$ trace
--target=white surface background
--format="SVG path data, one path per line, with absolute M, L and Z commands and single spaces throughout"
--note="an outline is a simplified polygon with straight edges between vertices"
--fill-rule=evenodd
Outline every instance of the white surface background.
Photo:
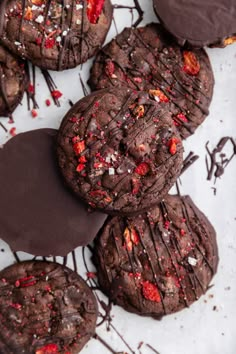
M 236 158 L 230 163 L 221 179 L 216 182 L 217 193 L 215 197 L 212 189 L 214 181 L 210 182 L 206 180 L 207 173 L 205 162 L 206 151 L 205 144 L 209 139 L 209 148 L 212 150 L 223 136 L 231 136 L 236 138 L 236 118 L 235 114 L 236 104 L 236 44 L 223 49 L 208 49 L 215 76 L 215 87 L 213 100 L 210 109 L 210 115 L 194 135 L 184 142 L 185 154 L 192 150 L 201 157 L 182 177 L 181 193 L 190 195 L 199 208 L 205 213 L 214 226 L 217 232 L 220 260 L 218 272 L 211 283 L 215 285 L 197 302 L 188 309 L 176 314 L 168 316 L 161 321 L 157 321 L 150 318 L 143 318 L 129 313 L 116 306 L 112 309 L 113 324 L 124 337 L 135 353 L 140 353 L 137 348 L 140 341 L 145 342 L 140 350 L 142 354 L 153 353 L 145 344 L 150 343 L 161 354 L 236 354 L 236 222 L 236 212 L 235 208 L 236 192 Z M 8 118 L 0 118 L 1 122 L 9 129 L 15 126 L 17 133 L 29 130 L 45 127 L 58 128 L 61 120 L 69 107 L 69 98 L 74 102 L 83 97 L 79 76 L 79 72 L 86 83 L 92 59 L 82 67 L 59 73 L 51 73 L 59 89 L 63 94 L 60 109 L 53 105 L 46 107 L 45 100 L 51 96 L 39 70 L 37 70 L 36 98 L 39 104 L 38 117 L 33 119 L 26 107 L 26 96 L 23 103 L 14 113 L 15 124 L 8 124 Z M 105 324 L 96 331 L 100 336 L 107 341 L 115 351 L 131 353 L 113 330 L 107 332 Z M 130 26 L 131 22 L 130 10 L 118 9 L 114 12 L 119 33 L 126 26 Z M 13 263 L 14 259 L 7 245 L 0 240 L 0 269 Z M 82 352 L 86 354 L 106 354 L 110 352 L 96 340 L 92 339 Z M 140 0 L 140 4 L 145 12 L 143 24 L 156 20 L 152 7 L 152 0 Z M 81 257 L 81 249 L 76 250 L 79 273 L 85 277 L 85 271 Z M 0 144 L 5 143 L 10 136 L 0 128 Z M 108 41 L 117 34 L 113 23 L 106 41 Z M 116 0 L 112 3 L 120 4 L 133 5 L 133 0 L 120 1 Z M 18 252 L 20 259 L 29 259 L 31 256 Z M 68 266 L 72 266 L 70 256 Z

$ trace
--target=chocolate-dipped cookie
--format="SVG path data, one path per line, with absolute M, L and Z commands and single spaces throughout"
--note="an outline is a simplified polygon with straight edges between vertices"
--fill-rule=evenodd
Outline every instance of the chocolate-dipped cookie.
M 109 0 L 101 0 L 97 1 L 91 0 L 68 0 L 64 1 L 60 0 L 3 0 L 0 4 L 0 41 L 14 53 L 24 58 L 28 59 L 34 64 L 42 68 L 54 70 L 63 70 L 72 68 L 82 63 L 95 54 L 104 41 L 112 20 L 112 6 Z
M 11 55 L 7 49 L 0 45 L 0 116 L 9 116 L 14 110 L 20 102 L 26 88 L 28 81 L 23 61 L 17 59 L 12 55 Z
M 161 199 L 168 191 L 179 175 L 182 164 L 182 144 L 178 133 L 171 119 L 168 107 L 155 101 L 151 95 L 124 88 L 108 88 L 94 93 L 77 102 L 66 115 L 59 130 L 57 148 L 59 163 L 62 173 L 69 187 L 92 207 L 99 209 L 107 213 L 123 215 L 131 215 L 147 209 Z
M 145 27 L 137 28 L 127 28 L 100 51 L 97 56 L 91 70 L 91 75 L 88 82 L 93 90 L 106 87 L 116 87 L 127 86 L 135 89 L 149 91 L 157 101 L 169 103 L 172 114 L 172 118 L 179 130 L 182 137 L 185 138 L 194 133 L 196 129 L 203 121 L 208 114 L 208 109 L 212 98 L 214 83 L 214 78 L 210 62 L 206 52 L 202 49 L 184 50 L 175 43 L 170 35 L 158 24 L 150 24 Z
M 40 354 L 59 353 L 64 354 L 68 353 L 73 354 L 77 354 L 94 334 L 95 330 L 97 315 L 97 307 L 96 300 L 91 290 L 85 282 L 79 275 L 68 268 L 56 263 L 36 261 L 20 262 L 5 269 L 0 272 L 0 352 L 6 354 Z
M 101 288 L 113 302 L 132 312 L 142 315 L 160 318 L 165 315 L 178 311 L 188 306 L 205 293 L 213 276 L 217 271 L 218 256 L 215 231 L 206 217 L 194 204 L 189 196 L 180 197 L 168 195 L 162 202 L 143 215 L 133 218 L 109 217 L 95 240 L 94 254 L 93 259 L 96 266 L 99 283 Z
M 82 201 L 75 197 L 65 185 L 60 175 L 56 159 L 55 146 L 57 131 L 53 129 L 40 129 L 17 135 L 5 144 L 0 151 L 0 211 L 0 238 L 4 239 L 14 251 L 23 251 L 41 256 L 56 255 L 64 256 L 78 246 L 85 245 L 92 241 L 106 218 L 106 215 L 98 212 L 89 212 L 87 207 Z
M 153 0 L 154 9 L 159 19 L 170 33 L 174 36 L 180 45 L 190 44 L 197 47 L 202 47 L 208 45 L 225 46 L 236 41 L 236 25 L 235 21 L 236 17 L 236 2 L 233 0 L 190 0 Z

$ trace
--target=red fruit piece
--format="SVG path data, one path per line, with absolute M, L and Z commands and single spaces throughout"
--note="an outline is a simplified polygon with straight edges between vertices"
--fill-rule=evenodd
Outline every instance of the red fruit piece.
M 56 99 L 60 99 L 58 98 L 62 97 L 63 94 L 58 90 L 54 90 L 51 92 L 51 96 Z
M 50 37 L 46 39 L 44 45 L 46 49 L 50 49 L 54 47 L 56 42 L 54 38 L 50 38 Z
M 140 284 L 142 285 L 142 292 L 145 299 L 155 302 L 159 303 L 161 300 L 160 294 L 156 286 L 152 283 L 148 281 L 144 281 Z
M 132 181 L 132 194 L 135 195 L 138 193 L 141 186 L 141 185 L 139 180 L 135 178 L 132 178 L 131 183 Z
M 83 141 L 75 142 L 77 143 L 73 144 L 73 149 L 76 154 L 77 155 L 81 154 L 85 149 L 86 148 L 84 139 Z
M 12 127 L 9 132 L 11 136 L 15 136 L 16 134 L 16 128 L 14 127 Z
M 156 100 L 159 102 L 165 102 L 165 103 L 169 102 L 169 98 L 159 89 L 155 90 L 149 90 L 149 94 Z
M 59 349 L 57 345 L 55 344 L 50 344 L 46 345 L 36 350 L 35 354 L 59 354 Z
M 27 287 L 35 285 L 37 281 L 35 277 L 33 276 L 30 276 L 26 277 L 16 280 L 15 285 L 15 287 L 19 288 L 20 287 Z
M 112 77 L 114 73 L 115 67 L 114 63 L 110 60 L 109 60 L 106 65 L 105 70 L 106 74 L 110 77 Z
M 150 168 L 148 164 L 144 162 L 140 164 L 135 168 L 134 172 L 141 176 L 145 176 L 150 170 Z
M 87 16 L 91 24 L 96 24 L 101 14 L 104 4 L 105 0 L 87 0 Z
M 132 227 L 126 227 L 123 234 L 125 240 L 125 244 L 128 251 L 132 251 L 133 245 L 133 244 L 136 245 L 139 243 L 139 236 L 135 229 Z
M 32 109 L 31 112 L 32 117 L 35 118 L 39 115 L 38 114 L 36 110 L 34 109 Z
M 81 164 L 81 163 L 77 166 L 76 171 L 78 172 L 82 172 L 80 171 L 84 170 L 85 166 L 85 164 Z
M 177 144 L 180 143 L 180 140 L 174 137 L 170 139 L 168 143 L 169 149 L 169 151 L 171 155 L 175 155 L 177 151 Z
M 200 70 L 200 64 L 197 58 L 193 52 L 189 51 L 184 51 L 183 54 L 184 61 L 184 65 L 183 70 L 188 74 L 194 76 L 198 74 Z
M 46 99 L 45 103 L 47 104 L 45 105 L 49 107 L 51 105 L 51 101 L 48 99 Z
M 93 279 L 97 277 L 95 276 L 97 276 L 95 272 L 87 272 L 87 276 L 89 279 Z

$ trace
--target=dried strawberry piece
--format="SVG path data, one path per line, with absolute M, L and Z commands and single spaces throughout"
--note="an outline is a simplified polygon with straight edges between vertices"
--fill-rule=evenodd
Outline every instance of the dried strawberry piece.
M 32 4 L 37 5 L 35 6 L 40 6 L 44 4 L 45 0 L 31 0 Z
M 28 6 L 26 11 L 24 17 L 25 20 L 29 21 L 33 19 L 33 15 L 31 7 Z
M 139 192 L 141 185 L 140 181 L 138 179 L 134 178 L 131 179 L 132 187 L 132 194 L 135 195 Z
M 144 106 L 142 105 L 138 105 L 140 106 L 137 106 L 134 108 L 133 113 L 136 118 L 140 118 L 144 116 L 145 112 Z
M 133 245 L 133 244 L 136 245 L 140 242 L 139 236 L 136 230 L 132 227 L 126 227 L 123 234 L 125 240 L 125 244 L 128 251 L 132 251 Z
M 134 228 L 131 228 L 131 240 L 135 246 L 136 245 L 140 242 L 138 241 L 140 241 L 139 236 L 137 232 Z
M 35 354 L 59 354 L 59 349 L 57 345 L 58 344 L 50 344 L 46 345 L 36 350 Z
M 77 166 L 76 171 L 79 172 L 80 172 L 85 169 L 86 166 L 84 166 L 86 165 L 81 163 Z
M 77 143 L 73 144 L 73 149 L 76 154 L 77 155 L 81 154 L 85 149 L 86 148 L 84 139 L 83 141 L 75 142 Z
M 169 149 L 169 151 L 171 155 L 175 155 L 177 151 L 177 144 L 180 143 L 180 140 L 174 137 L 170 139 L 168 143 Z
M 159 303 L 161 300 L 160 294 L 156 286 L 152 283 L 148 281 L 144 281 L 140 284 L 142 285 L 142 292 L 145 299 L 155 302 Z
M 188 120 L 186 116 L 182 113 L 179 113 L 176 117 L 175 119 L 175 117 L 173 118 L 174 122 L 175 127 L 176 126 L 179 126 L 183 123 L 179 122 L 179 120 L 186 123 L 187 121 L 188 123 Z M 174 120 L 177 118 L 178 118 L 178 121 Z
M 11 136 L 15 136 L 16 134 L 16 128 L 14 127 L 12 127 L 9 132 Z
M 145 162 L 142 162 L 144 163 L 140 163 L 135 169 L 134 172 L 141 176 L 145 176 L 150 170 L 150 166 Z
M 97 277 L 97 274 L 94 272 L 87 272 L 86 274 L 89 279 L 93 279 Z
M 60 99 L 58 98 L 62 97 L 63 94 L 58 90 L 54 90 L 51 92 L 51 96 L 56 99 Z
M 87 160 L 85 156 L 81 156 L 79 159 L 79 162 L 84 164 L 85 162 L 86 164 Z
M 198 74 L 200 70 L 200 64 L 197 58 L 193 52 L 189 51 L 184 51 L 183 54 L 184 61 L 184 65 L 183 69 L 187 74 L 192 75 L 194 76 Z
M 35 118 L 39 115 L 38 114 L 36 110 L 34 109 L 32 109 L 31 112 L 32 117 Z
M 115 66 L 114 63 L 110 60 L 109 60 L 106 65 L 105 70 L 106 74 L 110 77 L 114 77 L 113 76 L 115 70 Z
M 87 16 L 91 24 L 96 24 L 101 14 L 104 4 L 105 0 L 87 0 Z
M 50 49 L 54 47 L 56 43 L 55 39 L 50 37 L 48 38 L 46 38 L 45 43 L 44 45 L 46 49 Z
M 15 287 L 19 288 L 20 287 L 27 287 L 35 285 L 37 281 L 35 277 L 33 276 L 29 276 L 27 277 L 21 278 L 17 280 L 16 279 L 15 286 Z
M 151 95 L 156 101 L 161 102 L 165 102 L 165 103 L 169 102 L 169 98 L 159 89 L 155 90 L 149 90 L 150 97 Z

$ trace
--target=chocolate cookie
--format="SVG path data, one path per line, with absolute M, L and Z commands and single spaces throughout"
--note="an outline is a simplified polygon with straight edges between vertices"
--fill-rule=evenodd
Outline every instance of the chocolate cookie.
M 205 216 L 194 204 L 189 196 L 182 197 L 168 195 L 162 202 L 143 215 L 133 218 L 109 217 L 99 235 L 95 240 L 94 255 L 94 261 L 98 270 L 97 274 L 101 288 L 113 302 L 123 307 L 128 311 L 157 318 L 180 310 L 188 306 L 205 293 L 213 276 L 217 271 L 218 256 L 215 231 Z
M 136 214 L 141 211 L 148 209 L 165 195 L 178 177 L 182 164 L 182 143 L 166 106 L 158 103 L 148 94 L 127 89 L 108 88 L 94 93 L 77 102 L 67 114 L 62 122 L 58 136 L 58 155 L 60 168 L 67 183 L 74 192 L 92 207 L 100 209 L 107 213 L 123 215 Z
M 32 63 L 42 68 L 60 71 L 74 67 L 82 63 L 95 54 L 104 41 L 112 20 L 112 6 L 109 0 L 101 0 L 97 1 L 93 0 L 82 1 L 78 0 L 57 0 L 53 1 L 49 0 L 2 0 L 0 6 L 0 36 L 2 43 L 6 46 L 14 53 L 32 61 Z
M 180 45 L 189 44 L 198 47 L 215 44 L 219 46 L 225 46 L 232 43 L 236 40 L 236 21 L 236 4 L 235 0 L 208 0 L 207 2 L 203 0 L 153 0 L 154 9 L 158 17 L 167 29 L 177 40 Z
M 0 116 L 9 116 L 14 110 L 20 102 L 21 100 L 28 82 L 27 76 L 24 68 L 24 64 L 22 60 L 17 59 L 9 53 L 10 52 L 0 45 Z
M 56 263 L 35 261 L 29 261 L 16 264 L 9 267 L 0 272 L 0 352 L 6 354 L 19 354 L 23 353 L 32 354 L 45 354 L 54 353 L 69 354 L 78 353 L 92 336 L 94 335 L 95 331 L 97 315 L 97 307 L 96 300 L 91 290 L 80 276 L 68 268 Z
M 142 28 L 127 28 L 101 50 L 97 56 L 91 71 L 91 75 L 88 83 L 92 89 L 96 89 L 113 86 L 117 87 L 128 86 L 134 89 L 149 91 L 157 101 L 169 103 L 173 119 L 180 132 L 182 137 L 185 138 L 194 133 L 195 129 L 200 125 L 208 114 L 208 108 L 212 99 L 214 80 L 212 69 L 207 53 L 203 50 L 184 50 L 174 43 L 173 39 L 164 30 L 161 25 L 155 24 L 150 24 Z
M 106 214 L 88 211 L 88 207 L 71 193 L 64 184 L 58 168 L 54 149 L 57 131 L 53 129 L 41 129 L 17 135 L 4 145 L 3 149 L 0 149 L 0 211 L 0 237 L 8 243 L 14 251 L 23 251 L 41 256 L 56 255 L 64 256 L 76 247 L 88 244 L 96 235 L 106 218 Z

